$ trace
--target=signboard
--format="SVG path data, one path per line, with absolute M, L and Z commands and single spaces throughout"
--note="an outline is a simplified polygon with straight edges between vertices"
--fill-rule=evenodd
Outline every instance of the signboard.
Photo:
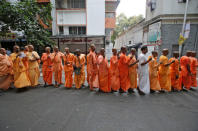
M 60 44 L 87 44 L 85 43 L 90 44 L 103 44 L 104 43 L 103 38 L 104 37 L 100 37 L 98 38 L 86 38 L 88 39 L 84 38 L 60 38 Z
M 156 22 L 158 23 L 155 23 L 149 26 L 148 41 L 149 42 L 154 42 L 162 40 L 161 39 L 161 22 Z
M 17 38 L 17 34 L 15 33 L 7 33 L 4 35 L 0 35 L 0 40 L 15 40 Z

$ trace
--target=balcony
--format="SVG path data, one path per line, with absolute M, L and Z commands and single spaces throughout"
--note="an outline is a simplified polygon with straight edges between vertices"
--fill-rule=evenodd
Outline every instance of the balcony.
M 49 3 L 51 1 L 49 0 L 37 0 L 38 3 Z
M 120 0 L 105 0 L 105 11 L 108 12 L 115 12 L 120 2 Z

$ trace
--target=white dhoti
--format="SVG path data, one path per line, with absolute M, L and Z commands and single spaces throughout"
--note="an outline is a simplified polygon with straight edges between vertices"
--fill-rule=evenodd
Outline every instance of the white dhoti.
M 150 85 L 149 76 L 149 72 L 148 63 L 144 65 L 140 65 L 143 63 L 147 61 L 146 56 L 144 54 L 140 54 L 139 59 L 138 57 L 139 61 L 138 70 L 139 83 L 139 87 L 140 91 L 141 91 L 146 94 L 149 94 L 150 92 Z

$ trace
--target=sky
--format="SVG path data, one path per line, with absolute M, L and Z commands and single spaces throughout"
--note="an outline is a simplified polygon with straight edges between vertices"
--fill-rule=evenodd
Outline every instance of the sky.
M 146 0 L 120 0 L 120 3 L 118 7 L 116 12 L 118 16 L 120 13 L 123 13 L 128 17 L 136 15 L 136 16 L 142 14 L 145 18 L 145 16 Z

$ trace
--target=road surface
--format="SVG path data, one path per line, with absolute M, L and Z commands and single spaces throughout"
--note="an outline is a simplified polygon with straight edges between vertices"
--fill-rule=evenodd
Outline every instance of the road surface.
M 0 93 L 0 131 L 177 131 L 198 131 L 198 89 L 186 92 L 175 92 L 160 94 L 151 94 L 147 96 L 140 96 L 137 92 L 132 94 L 126 94 L 112 93 L 108 94 L 95 92 L 91 92 L 86 88 L 80 90 L 60 88 L 49 87 L 47 88 L 39 87 L 34 89 L 29 89 L 23 92 L 18 92 L 14 89 L 4 93 Z

